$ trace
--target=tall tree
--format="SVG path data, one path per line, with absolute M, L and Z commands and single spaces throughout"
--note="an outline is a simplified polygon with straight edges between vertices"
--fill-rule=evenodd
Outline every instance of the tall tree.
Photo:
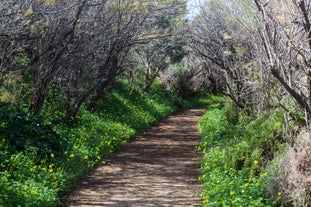
M 190 34 L 189 38 L 190 46 L 194 51 L 196 56 L 200 57 L 201 60 L 205 62 L 207 72 L 212 83 L 217 83 L 218 90 L 231 98 L 237 107 L 244 108 L 246 105 L 251 106 L 256 88 L 257 87 L 255 82 L 252 78 L 254 74 L 253 70 L 254 66 L 253 62 L 254 56 L 254 52 L 252 48 L 252 44 L 245 34 L 245 30 L 239 22 L 243 17 L 244 12 L 239 5 L 232 1 L 228 0 L 212 1 L 207 1 L 200 14 L 191 22 L 189 30 Z

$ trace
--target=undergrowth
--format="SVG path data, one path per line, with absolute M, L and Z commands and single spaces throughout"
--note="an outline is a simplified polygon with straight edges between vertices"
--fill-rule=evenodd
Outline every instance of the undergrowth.
M 277 150 L 282 130 L 283 117 L 281 112 L 276 111 L 256 116 L 248 116 L 238 111 L 237 113 L 230 101 L 224 101 L 220 98 L 216 96 L 211 98 L 211 104 L 200 123 L 199 128 L 203 136 L 199 148 L 203 153 L 201 168 L 202 172 L 200 179 L 203 186 L 202 199 L 203 197 L 204 206 L 209 207 L 218 207 L 222 206 L 235 207 L 269 207 L 272 201 L 270 196 L 267 193 L 266 181 L 270 175 L 265 169 L 266 162 L 270 159 L 271 153 Z
M 269 193 L 273 196 L 274 200 L 274 206 L 295 207 L 307 207 L 311 206 L 311 159 L 311 138 L 310 130 L 307 125 L 306 127 L 301 128 L 299 132 L 291 137 L 293 140 L 292 144 L 285 143 L 281 149 L 277 152 L 273 160 L 269 162 L 266 168 L 270 175 L 267 181 L 267 185 Z
M 114 92 L 109 93 L 97 106 L 93 112 L 83 108 L 76 118 L 67 123 L 54 125 L 48 120 L 41 117 L 36 117 L 13 105 L 1 105 L 0 112 L 0 206 L 9 207 L 58 206 L 61 196 L 67 193 L 75 181 L 89 169 L 95 165 L 104 163 L 103 159 L 134 138 L 136 134 L 145 130 L 153 123 L 182 107 L 189 107 L 200 102 L 199 98 L 194 98 L 192 102 L 187 102 L 178 98 L 162 88 L 159 84 L 154 84 L 148 93 L 141 93 L 140 90 L 128 84 L 123 84 L 123 87 Z

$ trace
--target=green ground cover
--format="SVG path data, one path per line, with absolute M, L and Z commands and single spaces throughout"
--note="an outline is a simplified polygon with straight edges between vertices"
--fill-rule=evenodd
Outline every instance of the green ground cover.
M 95 165 L 104 163 L 103 159 L 134 138 L 136 134 L 145 130 L 158 120 L 183 107 L 189 107 L 204 99 L 194 99 L 188 102 L 184 101 L 165 90 L 158 84 L 154 84 L 148 93 L 143 93 L 138 89 L 128 84 L 123 84 L 122 88 L 108 94 L 97 106 L 92 112 L 83 107 L 78 116 L 70 122 L 54 125 L 47 119 L 30 115 L 21 109 L 12 105 L 2 104 L 0 110 L 0 207 L 57 206 L 61 196 L 68 192 L 74 182 L 89 169 Z
M 202 172 L 200 179 L 203 186 L 202 198 L 206 207 L 218 207 L 222 206 L 233 207 L 265 207 L 270 206 L 272 200 L 267 194 L 266 181 L 270 175 L 268 173 L 265 168 L 269 153 L 277 150 L 278 146 L 278 137 L 282 130 L 283 116 L 279 111 L 275 111 L 250 117 L 242 113 L 238 113 L 233 107 L 229 100 L 223 101 L 219 96 L 210 96 L 210 107 L 204 115 L 199 127 L 203 137 L 200 143 L 199 148 L 203 153 L 201 166 Z

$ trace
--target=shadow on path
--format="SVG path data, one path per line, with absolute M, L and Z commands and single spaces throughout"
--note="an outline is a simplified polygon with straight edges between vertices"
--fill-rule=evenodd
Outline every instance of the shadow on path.
M 63 199 L 64 206 L 95 207 L 160 207 L 183 206 L 188 207 L 201 205 L 201 201 L 199 196 L 201 188 L 198 182 L 199 170 L 199 159 L 200 154 L 197 152 L 196 147 L 200 139 L 200 135 L 197 130 L 197 124 L 205 109 L 192 109 L 169 117 L 158 124 L 145 133 L 139 136 L 136 141 L 125 146 L 117 153 L 111 156 L 107 161 L 106 165 L 100 166 L 89 173 L 78 183 L 75 190 L 69 195 Z

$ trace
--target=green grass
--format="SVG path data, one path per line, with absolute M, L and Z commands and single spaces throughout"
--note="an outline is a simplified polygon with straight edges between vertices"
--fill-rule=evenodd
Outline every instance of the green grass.
M 266 193 L 265 181 L 269 174 L 263 169 L 266 162 L 265 152 L 270 151 L 274 151 L 277 146 L 277 135 L 282 129 L 282 113 L 278 112 L 273 112 L 259 115 L 255 117 L 251 117 L 247 116 L 242 113 L 237 113 L 230 102 L 215 98 L 210 102 L 211 106 L 204 116 L 200 124 L 199 128 L 203 135 L 199 148 L 203 153 L 201 168 L 202 172 L 200 179 L 203 185 L 203 191 L 202 196 L 204 203 L 203 205 L 207 207 L 219 207 L 223 206 L 234 207 L 263 207 L 270 206 L 271 199 Z
M 148 93 L 144 94 L 125 83 L 122 88 L 107 95 L 103 100 L 99 102 L 95 110 L 91 112 L 83 107 L 76 118 L 69 122 L 54 126 L 47 120 L 41 117 L 35 117 L 12 105 L 0 105 L 0 206 L 7 207 L 57 206 L 60 201 L 60 196 L 66 194 L 72 185 L 89 169 L 98 164 L 103 164 L 103 159 L 118 149 L 124 144 L 134 139 L 135 135 L 145 130 L 160 119 L 175 111 L 180 107 L 190 107 L 200 102 L 194 100 L 187 102 L 182 100 L 161 88 L 158 84 L 154 84 Z

